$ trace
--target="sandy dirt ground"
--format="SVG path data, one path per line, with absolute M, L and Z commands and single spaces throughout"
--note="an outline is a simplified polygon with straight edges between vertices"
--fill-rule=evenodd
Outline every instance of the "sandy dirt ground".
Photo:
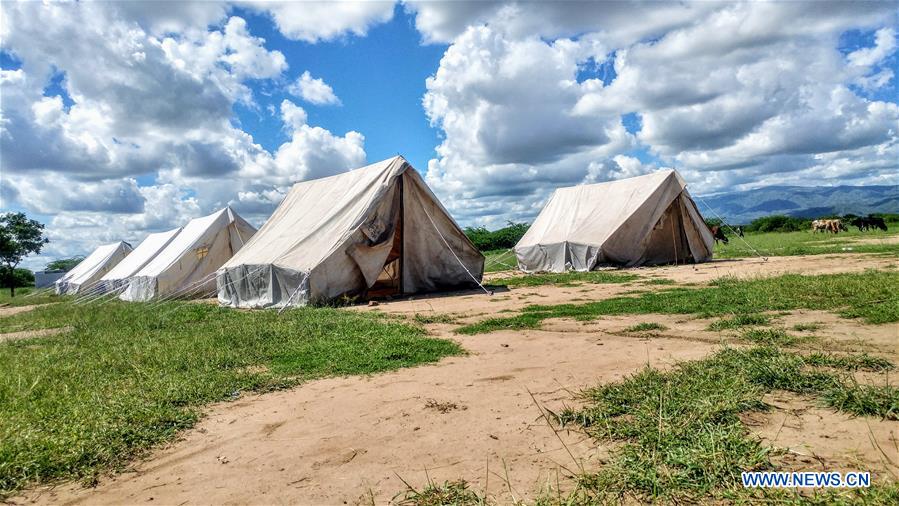
M 0 307 L 0 317 L 4 317 L 11 316 L 16 314 L 25 312 L 30 311 L 41 305 L 24 305 L 22 306 L 6 306 Z
M 578 432 L 556 432 L 542 419 L 539 405 L 555 412 L 577 403 L 576 390 L 621 379 L 647 365 L 666 367 L 678 361 L 702 358 L 732 338 L 706 329 L 710 321 L 683 315 L 611 316 L 588 322 L 548 319 L 540 330 L 492 333 L 474 336 L 454 335 L 452 324 L 427 325 L 432 334 L 457 340 L 470 354 L 443 359 L 439 363 L 371 376 L 321 379 L 287 390 L 214 405 L 198 426 L 125 473 L 102 479 L 98 487 L 89 490 L 73 484 L 31 490 L 13 502 L 48 504 L 286 504 L 384 504 L 405 490 L 403 479 L 418 488 L 427 481 L 464 479 L 502 502 L 534 498 L 544 486 L 580 466 L 590 469 L 600 466 L 605 450 Z M 885 472 L 883 452 L 896 447 L 896 423 L 838 415 L 799 396 L 769 395 L 773 410 L 749 415 L 746 422 L 760 438 L 788 449 L 781 458 L 785 465 L 802 468 L 807 458 L 831 467 L 853 463 Z M 351 310 L 378 311 L 407 316 L 418 313 L 452 314 L 464 323 L 536 303 L 547 304 L 600 299 L 629 291 L 664 288 L 637 281 L 626 284 L 530 287 L 500 291 L 492 296 L 477 292 L 396 300 Z M 702 284 L 721 276 L 767 276 L 790 272 L 812 274 L 861 271 L 867 268 L 894 268 L 897 260 L 871 255 L 829 255 L 717 261 L 703 265 L 635 269 L 642 278 L 666 278 L 681 283 Z M 814 333 L 831 342 L 899 358 L 895 325 L 868 326 L 823 312 L 804 311 L 778 316 L 778 324 L 817 323 Z M 667 328 L 649 332 L 629 332 L 627 328 L 641 322 L 658 322 Z

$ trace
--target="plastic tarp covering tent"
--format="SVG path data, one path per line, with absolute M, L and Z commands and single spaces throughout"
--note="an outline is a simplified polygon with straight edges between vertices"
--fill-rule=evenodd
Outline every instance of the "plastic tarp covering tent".
M 165 248 L 181 230 L 181 227 L 163 232 L 150 234 L 123 260 L 100 279 L 100 285 L 104 291 L 112 291 L 124 288 L 127 284 L 128 279 L 134 276 L 161 251 Z
M 247 245 L 220 269 L 218 275 L 218 296 L 220 304 L 236 307 L 282 307 L 332 299 L 339 296 L 403 294 L 476 286 L 483 274 L 484 258 L 426 185 L 417 171 L 400 156 L 331 177 L 295 184 L 271 217 Z
M 149 262 L 130 278 L 120 298 L 129 301 L 145 301 L 164 296 L 177 297 L 187 297 L 215 292 L 215 272 L 251 239 L 256 229 L 234 212 L 231 208 L 227 207 L 210 215 L 192 220 Z
M 87 289 L 91 289 L 104 275 L 129 255 L 132 249 L 128 243 L 121 241 L 114 243 L 100 246 L 75 267 L 55 282 L 55 290 L 57 294 L 76 294 Z
M 610 182 L 561 188 L 556 190 L 527 232 L 514 248 L 520 269 L 527 272 L 561 272 L 569 270 L 588 271 L 600 264 L 615 264 L 629 266 L 687 262 L 703 262 L 711 259 L 714 239 L 686 189 L 685 182 L 675 170 L 665 170 L 647 175 Z

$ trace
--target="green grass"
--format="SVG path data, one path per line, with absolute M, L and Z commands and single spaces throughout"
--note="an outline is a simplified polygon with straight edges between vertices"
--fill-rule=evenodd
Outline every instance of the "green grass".
M 899 389 L 887 386 L 861 386 L 835 374 L 816 368 L 799 354 L 786 352 L 769 345 L 745 350 L 725 349 L 706 359 L 682 363 L 669 372 L 648 368 L 620 382 L 597 387 L 584 393 L 585 407 L 577 411 L 569 410 L 560 415 L 561 422 L 581 424 L 597 440 L 615 443 L 610 461 L 597 472 L 581 474 L 568 502 L 579 504 L 614 502 L 627 497 L 660 502 L 694 502 L 701 499 L 746 497 L 750 493 L 740 485 L 740 472 L 773 469 L 769 457 L 772 450 L 750 435 L 738 416 L 742 412 L 768 409 L 761 397 L 768 391 L 784 390 L 812 396 L 830 407 L 856 415 L 870 415 L 894 420 L 899 419 Z M 894 497 L 896 493 L 880 491 L 883 497 Z
M 659 330 L 659 331 L 668 329 L 665 325 L 653 322 L 643 322 L 626 328 L 624 332 L 641 332 Z
M 579 283 L 610 284 L 626 283 L 639 278 L 636 274 L 604 271 L 598 271 L 578 272 L 573 271 L 562 273 L 542 273 L 494 279 L 490 281 L 490 285 L 502 285 L 513 288 L 547 285 L 554 285 L 575 286 Z
M 17 288 L 15 297 L 10 297 L 9 289 L 0 289 L 0 306 L 14 306 L 37 305 L 61 301 L 65 299 L 54 294 L 52 290 L 42 290 L 35 292 L 34 288 Z
M 196 422 L 206 404 L 238 397 L 241 392 L 274 390 L 325 376 L 375 373 L 435 361 L 445 356 L 464 352 L 450 340 L 428 338 L 420 327 L 373 314 L 326 308 L 296 308 L 279 315 L 273 311 L 238 311 L 200 303 L 171 303 L 156 307 L 115 302 L 101 306 L 74 306 L 69 303 L 54 304 L 0 320 L 6 328 L 72 326 L 70 330 L 54 336 L 3 343 L 0 352 L 0 498 L 26 486 L 66 479 L 92 480 L 101 473 L 117 469 Z
M 484 272 L 496 272 L 510 270 L 517 270 L 517 259 L 515 254 L 512 250 L 506 249 L 500 250 L 492 250 L 482 252 L 485 257 L 485 267 Z
M 457 319 L 454 315 L 443 313 L 416 313 L 413 317 L 414 321 L 420 324 L 438 324 L 436 323 L 449 324 L 456 323 Z
M 889 231 L 874 231 L 860 232 L 854 228 L 836 235 L 828 233 L 814 233 L 810 231 L 790 232 L 746 233 L 743 240 L 728 233 L 729 242 L 726 246 L 722 243 L 716 244 L 713 255 L 717 258 L 735 258 L 756 256 L 753 247 L 764 256 L 785 256 L 842 253 L 880 253 L 899 254 L 899 244 L 861 244 L 854 241 L 861 238 L 870 239 L 884 239 L 899 234 L 899 222 L 888 222 Z
M 495 330 L 537 328 L 542 320 L 549 318 L 574 318 L 580 320 L 590 320 L 602 315 L 643 314 L 655 313 L 668 314 L 695 314 L 704 317 L 802 309 L 835 311 L 845 318 L 860 318 L 871 324 L 899 322 L 899 272 L 870 270 L 862 273 L 836 274 L 809 276 L 791 274 L 774 277 L 743 280 L 724 278 L 715 281 L 712 286 L 699 288 L 673 288 L 632 297 L 616 297 L 583 304 L 533 305 L 524 308 L 520 314 L 504 318 L 493 318 L 474 324 L 461 327 L 456 331 L 465 334 L 476 334 Z
M 810 332 L 818 330 L 824 326 L 822 324 L 814 323 L 799 323 L 794 325 L 793 325 L 792 329 L 799 332 Z
M 813 366 L 834 368 L 852 371 L 859 370 L 881 372 L 893 370 L 896 367 L 890 361 L 881 357 L 873 356 L 864 353 L 856 355 L 836 355 L 817 352 L 805 356 L 804 361 Z
M 671 285 L 676 284 L 674 281 L 666 278 L 652 278 L 646 279 L 641 281 L 642 284 L 649 285 Z
M 392 499 L 391 504 L 398 506 L 444 506 L 448 505 L 459 506 L 466 506 L 485 505 L 490 503 L 486 497 L 470 489 L 469 484 L 464 480 L 447 481 L 441 484 L 436 483 L 429 480 L 425 487 L 419 490 L 404 482 L 408 489 Z
M 758 313 L 749 313 L 747 314 L 739 314 L 729 318 L 721 319 L 709 325 L 708 329 L 717 331 L 737 328 L 745 326 L 756 326 L 769 325 L 772 316 Z

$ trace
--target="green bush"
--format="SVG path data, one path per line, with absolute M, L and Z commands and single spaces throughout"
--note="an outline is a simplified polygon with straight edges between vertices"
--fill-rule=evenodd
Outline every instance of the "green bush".
M 464 232 L 472 242 L 480 251 L 501 250 L 512 248 L 528 230 L 530 224 L 524 223 L 515 223 L 510 221 L 506 227 L 491 232 L 484 227 L 467 227 Z
M 748 232 L 789 232 L 807 230 L 811 227 L 811 220 L 781 215 L 772 215 L 755 219 L 746 226 L 745 230 Z
M 30 270 L 22 268 L 14 268 L 12 278 L 15 288 L 34 286 L 35 279 L 34 274 Z M 0 288 L 10 288 L 10 279 L 8 267 L 4 266 L 0 266 Z

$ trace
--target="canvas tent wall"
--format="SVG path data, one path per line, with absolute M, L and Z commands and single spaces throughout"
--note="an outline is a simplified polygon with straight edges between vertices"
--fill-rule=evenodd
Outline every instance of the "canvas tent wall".
M 627 266 L 681 262 L 703 262 L 711 259 L 714 239 L 689 194 L 684 181 L 675 170 L 666 170 L 642 176 L 609 182 L 557 189 L 515 249 L 520 269 L 527 272 L 547 271 L 558 272 L 569 270 L 588 271 L 600 264 L 617 264 Z
M 221 304 L 236 307 L 283 307 L 349 295 L 403 294 L 475 286 L 483 274 L 484 257 L 468 239 L 424 182 L 418 172 L 400 156 L 331 177 L 296 183 L 271 217 L 247 245 L 220 269 L 218 276 L 218 296 Z
M 192 220 L 149 262 L 130 278 L 120 298 L 131 301 L 146 301 L 160 297 L 186 297 L 204 295 L 215 291 L 215 272 L 250 240 L 256 230 L 229 207 L 210 215 Z
M 134 276 L 166 247 L 177 235 L 183 229 L 179 227 L 168 231 L 150 234 L 123 260 L 100 279 L 99 285 L 103 291 L 112 291 L 124 289 L 129 279 Z
M 57 294 L 74 294 L 94 288 L 100 278 L 122 261 L 132 250 L 131 245 L 121 240 L 120 242 L 103 245 L 97 248 L 81 262 L 55 282 L 55 290 Z

